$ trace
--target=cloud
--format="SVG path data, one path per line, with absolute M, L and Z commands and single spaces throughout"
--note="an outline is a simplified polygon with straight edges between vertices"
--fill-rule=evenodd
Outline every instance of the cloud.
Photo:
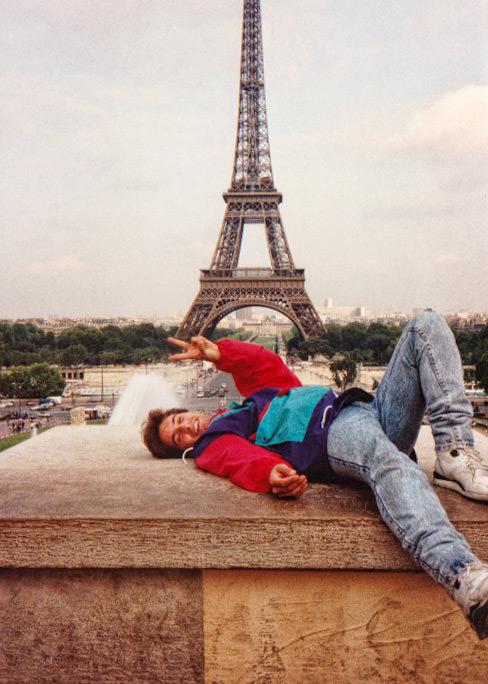
M 52 276 L 57 277 L 72 274 L 80 274 L 86 270 L 86 265 L 80 261 L 76 255 L 70 254 L 65 254 L 54 259 L 41 261 L 36 260 L 24 265 L 10 269 L 9 276 L 16 277 L 35 277 Z
M 463 158 L 486 156 L 488 151 L 488 87 L 469 85 L 459 90 L 446 93 L 429 106 L 415 111 L 403 132 L 391 139 L 392 146 L 399 150 L 413 150 L 424 149 Z
M 456 91 L 444 93 L 429 105 L 412 111 L 406 123 L 399 123 L 398 118 L 380 103 L 382 108 L 369 109 L 361 117 L 348 120 L 331 129 L 323 131 L 320 142 L 330 149 L 341 151 L 416 152 L 423 151 L 468 160 L 488 157 L 488 86 L 476 85 L 468 85 Z

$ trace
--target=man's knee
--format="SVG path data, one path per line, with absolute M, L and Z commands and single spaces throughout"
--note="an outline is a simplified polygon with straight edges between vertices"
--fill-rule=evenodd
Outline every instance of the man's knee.
M 443 326 L 447 325 L 444 317 L 438 313 L 430 310 L 426 310 L 416 314 L 410 319 L 409 324 L 416 326 L 427 327 L 431 327 L 440 325 Z
M 452 337 L 452 333 L 444 317 L 436 312 L 432 311 L 423 311 L 412 317 L 406 327 L 421 333 L 424 337 L 429 338 L 435 335 L 446 335 L 450 338 Z

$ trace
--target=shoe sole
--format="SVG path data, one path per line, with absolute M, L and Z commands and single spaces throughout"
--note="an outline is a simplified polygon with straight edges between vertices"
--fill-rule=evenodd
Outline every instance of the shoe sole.
M 486 494 L 482 494 L 463 489 L 463 488 L 457 481 L 445 479 L 441 476 L 437 476 L 434 472 L 433 483 L 437 486 L 446 488 L 456 492 L 467 498 L 472 500 L 483 501 L 488 501 L 488 491 Z
M 469 619 L 478 636 L 480 640 L 485 640 L 488 636 L 488 603 L 484 601 L 484 603 L 473 608 L 470 612 Z

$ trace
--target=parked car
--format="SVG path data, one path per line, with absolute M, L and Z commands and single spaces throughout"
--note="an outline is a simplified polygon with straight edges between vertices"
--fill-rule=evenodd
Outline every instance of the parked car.
M 39 404 L 40 405 L 32 407 L 32 410 L 46 410 L 54 407 L 55 403 L 52 399 L 48 398 L 43 398 L 39 399 Z

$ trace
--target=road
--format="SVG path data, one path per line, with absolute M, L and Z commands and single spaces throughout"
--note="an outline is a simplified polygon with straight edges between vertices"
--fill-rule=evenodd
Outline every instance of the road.
M 213 396 L 200 398 L 197 397 L 194 387 L 190 387 L 187 396 L 182 398 L 182 403 L 190 410 L 201 410 L 207 413 L 214 413 L 220 409 L 224 408 L 234 401 L 239 402 L 244 399 L 237 389 L 231 375 L 218 371 L 207 376 L 206 383 L 203 376 L 196 381 L 201 382 L 198 386 L 202 388 L 204 392 L 216 392 Z

